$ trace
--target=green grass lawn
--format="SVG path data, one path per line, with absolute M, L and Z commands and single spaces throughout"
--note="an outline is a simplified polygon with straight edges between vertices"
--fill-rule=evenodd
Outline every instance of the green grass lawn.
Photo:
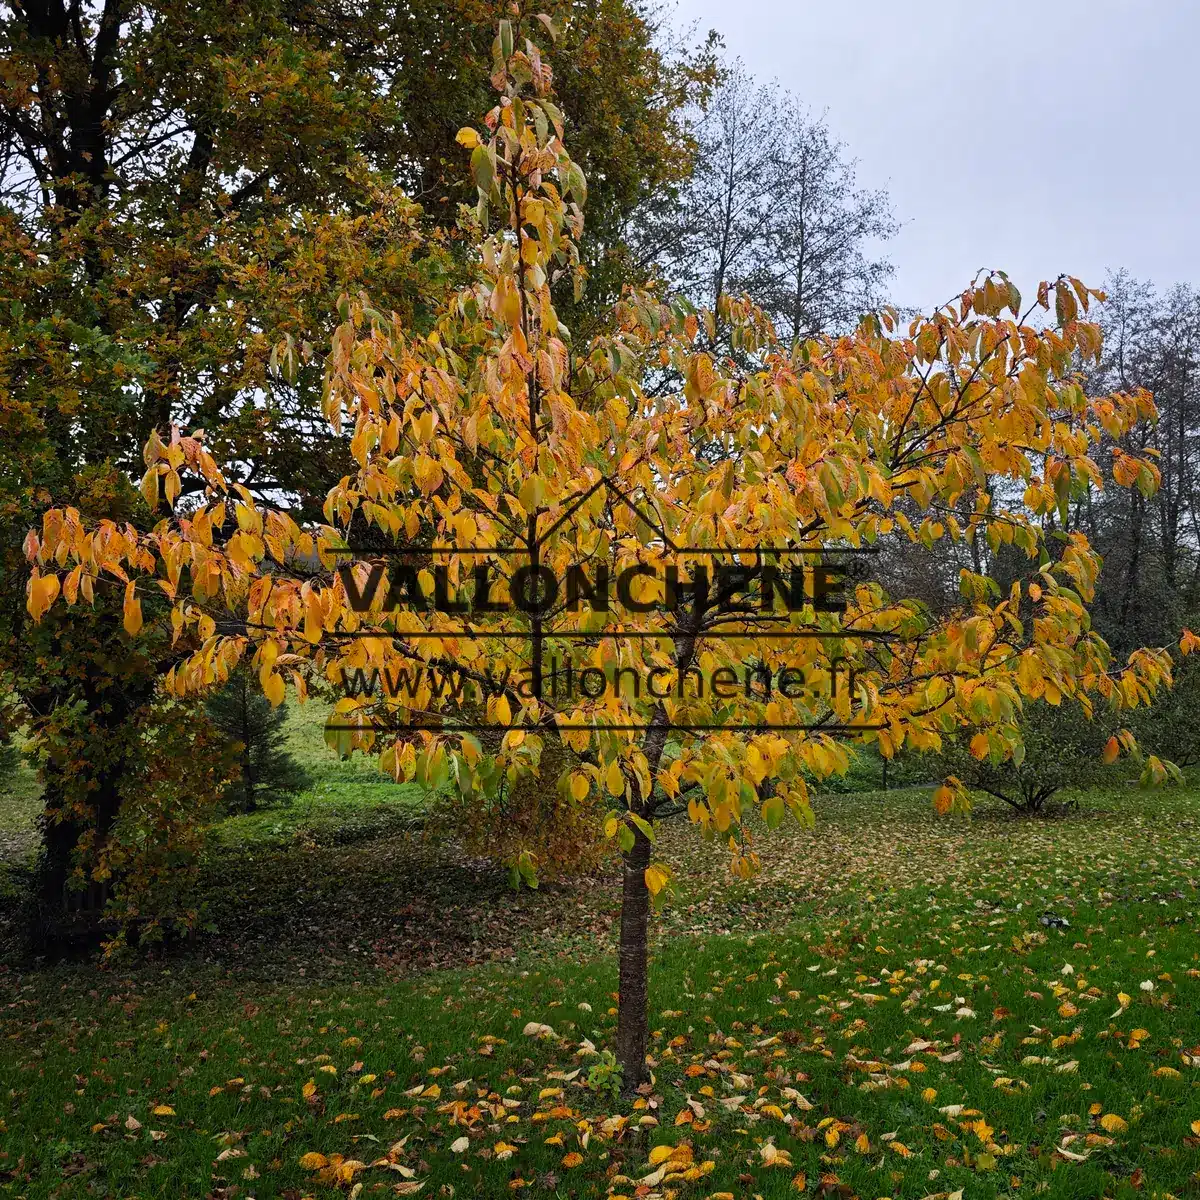
M 982 806 L 969 821 L 933 817 L 925 790 L 830 797 L 818 803 L 818 827 L 761 834 L 762 876 L 731 885 L 720 852 L 677 824 L 664 830 L 662 851 L 679 872 L 678 892 L 656 921 L 652 992 L 654 1087 L 632 1106 L 615 1100 L 594 1070 L 615 1029 L 611 877 L 512 895 L 486 870 L 400 831 L 344 845 L 294 842 L 231 855 L 226 868 L 258 900 L 230 899 L 219 940 L 122 973 L 77 965 L 2 977 L 0 1195 L 167 1197 L 394 1195 L 633 1197 L 934 1196 L 1177 1197 L 1200 1195 L 1200 793 L 1122 789 L 1086 798 L 1078 817 L 1023 822 Z M 403 953 L 406 942 L 436 947 L 430 954 Z

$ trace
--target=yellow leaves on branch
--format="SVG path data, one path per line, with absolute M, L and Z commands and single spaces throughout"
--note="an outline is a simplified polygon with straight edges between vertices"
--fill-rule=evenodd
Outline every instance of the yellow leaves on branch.
M 1043 558 L 1046 519 L 1098 483 L 1093 453 L 1155 413 L 1146 392 L 1088 397 L 1077 367 L 1100 352 L 1099 329 L 1083 319 L 1095 294 L 1070 277 L 1043 285 L 1037 300 L 1059 323 L 1024 324 L 1016 290 L 1002 274 L 975 280 L 952 305 L 903 325 L 894 311 L 867 318 L 848 336 L 810 339 L 798 356 L 747 301 L 722 297 L 718 313 L 682 313 L 653 294 L 625 294 L 599 336 L 575 339 L 560 325 L 551 286 L 582 271 L 578 247 L 587 181 L 568 153 L 548 67 L 533 44 L 505 50 L 502 23 L 494 109 L 457 133 L 478 191 L 476 273 L 422 334 L 346 295 L 327 356 L 323 408 L 333 430 L 347 432 L 353 468 L 324 498 L 324 524 L 304 526 L 224 480 L 198 432 L 150 437 L 141 492 L 151 506 L 175 499 L 188 472 L 205 485 L 199 506 L 142 532 L 108 519 L 87 528 L 75 509 L 51 509 L 26 540 L 28 612 L 38 621 L 59 601 L 91 603 L 98 584 L 125 588 L 123 622 L 131 637 L 142 631 L 145 597 L 164 594 L 178 657 L 164 684 L 177 697 L 212 689 L 248 654 L 272 705 L 309 680 L 338 689 L 352 675 L 420 674 L 412 696 L 346 696 L 327 735 L 340 752 L 372 749 L 392 776 L 478 796 L 485 777 L 542 774 L 557 719 L 563 745 L 583 757 L 563 765 L 560 794 L 580 803 L 605 795 L 630 811 L 605 823 L 624 845 L 652 812 L 655 783 L 707 834 L 720 834 L 739 877 L 758 862 L 739 833 L 748 812 L 775 828 L 789 815 L 811 822 L 806 782 L 846 771 L 851 755 L 813 721 L 859 726 L 884 755 L 934 748 L 950 725 L 971 729 L 975 757 L 1012 752 L 1006 735 L 1023 700 L 1097 695 L 1120 706 L 1142 705 L 1171 674 L 1167 650 L 1138 651 L 1115 671 L 1086 614 L 1101 561 L 1079 532 Z M 461 602 L 481 570 L 508 600 L 532 539 L 542 567 L 560 583 L 578 562 L 621 570 L 676 567 L 669 546 L 750 547 L 761 561 L 775 548 L 867 550 L 893 544 L 985 543 L 1029 560 L 1028 574 L 1006 596 L 990 578 L 963 571 L 961 605 L 943 618 L 870 582 L 846 583 L 844 611 L 820 609 L 813 596 L 781 619 L 806 637 L 757 639 L 753 651 L 770 673 L 795 672 L 794 691 L 761 697 L 748 687 L 726 696 L 629 695 L 606 686 L 619 676 L 733 670 L 761 625 L 734 610 L 680 638 L 666 609 L 643 611 L 652 585 L 639 577 L 623 613 L 560 602 L 536 620 L 549 646 L 579 646 L 606 685 L 562 709 L 515 686 L 447 693 L 448 679 L 479 681 L 495 663 L 531 666 L 531 613 L 476 606 L 450 612 L 430 602 L 439 590 Z M 1117 454 L 1117 482 L 1152 492 L 1158 475 L 1149 457 Z M 497 751 L 455 727 L 466 705 L 506 731 Z M 349 548 L 368 529 L 374 546 L 441 545 L 414 564 Z M 939 813 L 967 807 L 966 791 L 951 779 L 932 794 Z M 648 733 L 655 716 L 675 722 L 669 755 Z M 646 870 L 646 887 L 659 895 L 670 878 L 658 864 Z M 714 347 L 718 323 L 741 352 L 739 362 Z M 371 727 L 417 724 L 420 732 L 403 738 Z M 293 345 L 275 363 L 285 374 L 295 366 Z M 681 381 L 675 395 L 658 395 L 663 378 Z M 831 639 L 851 625 L 862 640 Z M 1200 648 L 1187 632 L 1181 653 Z

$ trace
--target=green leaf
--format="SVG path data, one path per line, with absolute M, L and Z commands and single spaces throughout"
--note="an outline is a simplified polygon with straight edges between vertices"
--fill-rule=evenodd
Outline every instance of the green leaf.
M 481 145 L 472 150 L 471 161 L 472 174 L 481 197 L 487 197 L 490 193 L 494 182 L 495 174 L 494 164 L 488 146 Z
M 766 800 L 762 809 L 762 814 L 768 829 L 774 830 L 782 824 L 786 811 L 783 799 L 775 794 Z
M 629 821 L 633 823 L 647 838 L 653 844 L 655 840 L 655 835 L 652 826 L 643 818 L 631 812 L 627 813 Z

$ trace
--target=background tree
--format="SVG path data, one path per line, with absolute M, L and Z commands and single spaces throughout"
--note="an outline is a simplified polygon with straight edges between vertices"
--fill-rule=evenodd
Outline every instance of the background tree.
M 701 319 L 640 293 L 620 303 L 607 329 L 571 358 L 551 290 L 575 269 L 587 179 L 566 151 L 547 69 L 527 22 L 502 22 L 493 49 L 498 104 L 457 138 L 470 151 L 480 233 L 476 277 L 441 311 L 432 335 L 349 298 L 328 359 L 327 415 L 335 429 L 351 425 L 355 470 L 328 492 L 325 525 L 311 530 L 224 481 L 200 439 L 175 433 L 147 444 L 148 470 L 168 500 L 185 471 L 205 480 L 205 504 L 142 535 L 134 528 L 53 509 L 28 539 L 30 616 L 72 619 L 89 580 L 123 571 L 125 628 L 140 630 L 144 594 L 165 595 L 182 658 L 166 679 L 171 694 L 195 694 L 223 680 L 248 653 L 273 705 L 317 670 L 331 683 L 356 670 L 422 668 L 418 694 L 340 699 L 328 731 L 343 746 L 378 750 L 385 771 L 475 796 L 530 771 L 550 738 L 571 750 L 560 777 L 565 799 L 610 798 L 605 831 L 623 852 L 617 1052 L 627 1090 L 646 1080 L 649 908 L 671 875 L 652 855 L 660 794 L 673 807 L 686 786 L 688 816 L 707 837 L 728 847 L 733 873 L 747 875 L 757 862 L 745 816 L 757 808 L 770 828 L 790 814 L 811 821 L 806 777 L 821 779 L 846 766 L 836 732 L 854 733 L 890 756 L 902 747 L 931 749 L 963 726 L 985 730 L 990 744 L 1019 753 L 1023 702 L 1089 696 L 1134 708 L 1170 679 L 1170 653 L 1140 648 L 1118 667 L 1087 616 L 1100 560 L 1079 531 L 1049 555 L 1045 518 L 1097 482 L 1090 452 L 1101 428 L 1118 438 L 1154 410 L 1145 392 L 1090 398 L 1079 385 L 1076 356 L 1095 357 L 1100 331 L 1083 316 L 1096 294 L 1068 278 L 1041 286 L 1033 306 L 1054 311 L 1043 327 L 1030 324 L 1014 287 L 1001 277 L 980 279 L 953 304 L 898 330 L 893 313 L 865 320 L 849 338 L 812 338 L 793 354 L 754 307 L 724 299 L 721 314 L 736 335 L 739 358 L 713 356 Z M 988 576 L 963 574 L 960 604 L 940 615 L 862 582 L 837 614 L 804 606 L 777 621 L 737 588 L 642 589 L 614 615 L 526 595 L 511 554 L 482 555 L 501 591 L 527 597 L 519 611 L 453 613 L 392 603 L 382 567 L 347 546 L 352 523 L 363 520 L 398 542 L 428 525 L 443 546 L 444 587 L 465 593 L 484 546 L 518 545 L 527 570 L 563 577 L 570 564 L 608 562 L 615 573 L 670 564 L 675 546 L 737 547 L 734 556 L 760 569 L 794 550 L 831 555 L 896 539 L 930 544 L 964 536 L 953 510 L 971 492 L 968 531 L 1025 554 L 1026 574 L 1005 592 Z M 696 697 L 608 688 L 559 709 L 545 688 L 552 652 L 572 645 L 607 675 L 739 666 L 746 647 L 774 673 L 790 667 L 804 680 L 795 690 Z M 495 757 L 455 717 L 447 682 L 459 682 L 503 735 Z M 508 664 L 529 680 L 524 688 L 487 674 L 490 663 Z M 650 392 L 665 365 L 684 385 L 667 397 Z M 856 670 L 856 688 L 830 686 L 841 665 Z M 940 810 L 963 798 L 948 785 L 934 793 Z M 763 623 L 806 636 L 761 638 Z M 1131 479 L 1155 468 L 1131 455 Z M 519 856 L 518 875 L 532 877 L 536 864 Z
M 7 781 L 17 769 L 20 761 L 20 753 L 12 730 L 0 718 L 0 782 Z
M 86 639 L 50 623 L 34 634 L 23 620 L 19 547 L 24 529 L 40 520 L 51 497 L 91 518 L 102 512 L 148 529 L 158 475 L 146 476 L 143 503 L 128 485 L 144 476 L 143 448 L 152 431 L 168 439 L 172 424 L 203 429 L 230 474 L 265 504 L 285 506 L 314 521 L 328 488 L 352 468 L 347 438 L 329 427 L 321 412 L 321 371 L 308 349 L 329 342 L 338 295 L 364 291 L 415 329 L 428 328 L 441 300 L 468 271 L 453 223 L 464 188 L 445 177 L 458 120 L 490 86 L 487 45 L 501 1 L 459 4 L 266 0 L 251 7 L 169 0 L 34 0 L 0 7 L 0 295 L 0 544 L 3 548 L 0 662 L 11 670 L 35 731 L 45 730 L 46 893 L 57 896 L 71 871 L 71 848 L 112 834 L 131 733 L 147 727 L 159 679 L 172 660 L 169 637 L 128 646 L 118 626 Z M 645 182 L 664 184 L 687 169 L 688 144 L 679 134 L 679 112 L 710 72 L 710 53 L 669 55 L 658 47 L 653 18 L 634 0 L 606 0 L 602 5 L 551 5 L 576 53 L 559 93 L 583 134 L 599 221 L 587 253 L 600 291 L 619 288 L 631 270 L 617 245 L 604 242 Z M 121 604 L 121 579 L 99 585 L 96 605 Z M 69 745 L 84 753 L 85 770 L 53 753 Z
M 886 192 L 861 190 L 856 181 L 856 164 L 825 123 L 776 85 L 758 85 L 739 61 L 726 74 L 696 124 L 696 168 L 681 189 L 676 203 L 663 206 L 640 221 L 640 252 L 646 260 L 658 263 L 669 285 L 715 313 L 721 295 L 746 293 L 771 317 L 785 340 L 850 329 L 862 314 L 881 305 L 892 268 L 879 254 L 883 243 L 898 231 Z
M 207 715 L 228 746 L 232 763 L 232 779 L 223 796 L 232 812 L 251 812 L 267 805 L 281 803 L 310 786 L 311 778 L 301 765 L 286 749 L 287 738 L 284 729 L 287 713 L 285 708 L 273 708 L 260 689 L 251 682 L 245 670 L 239 670 L 205 702 Z
M 1105 580 L 1096 609 L 1097 622 L 1116 647 L 1127 649 L 1143 638 L 1166 640 L 1177 635 L 1200 607 L 1200 331 L 1200 299 L 1192 288 L 1178 286 L 1164 294 L 1120 271 L 1106 282 L 1107 299 L 1100 314 L 1107 349 L 1095 372 L 1093 386 L 1100 388 L 1145 388 L 1153 391 L 1159 411 L 1155 420 L 1142 421 L 1120 439 L 1106 439 L 1097 461 L 1108 478 L 1121 469 L 1122 454 L 1153 455 L 1161 476 L 1161 485 L 1152 497 L 1119 487 L 1079 499 L 1073 517 L 1106 556 Z

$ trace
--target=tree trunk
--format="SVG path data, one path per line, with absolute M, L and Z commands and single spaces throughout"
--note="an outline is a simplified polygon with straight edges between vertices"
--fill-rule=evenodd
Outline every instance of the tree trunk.
M 650 859 L 650 842 L 643 832 L 635 828 L 634 846 L 623 856 L 623 878 L 619 952 L 619 1001 L 616 1057 L 622 1069 L 622 1086 L 626 1093 L 632 1092 L 648 1079 L 645 1061 L 648 1040 L 648 930 L 650 894 L 644 878 Z

